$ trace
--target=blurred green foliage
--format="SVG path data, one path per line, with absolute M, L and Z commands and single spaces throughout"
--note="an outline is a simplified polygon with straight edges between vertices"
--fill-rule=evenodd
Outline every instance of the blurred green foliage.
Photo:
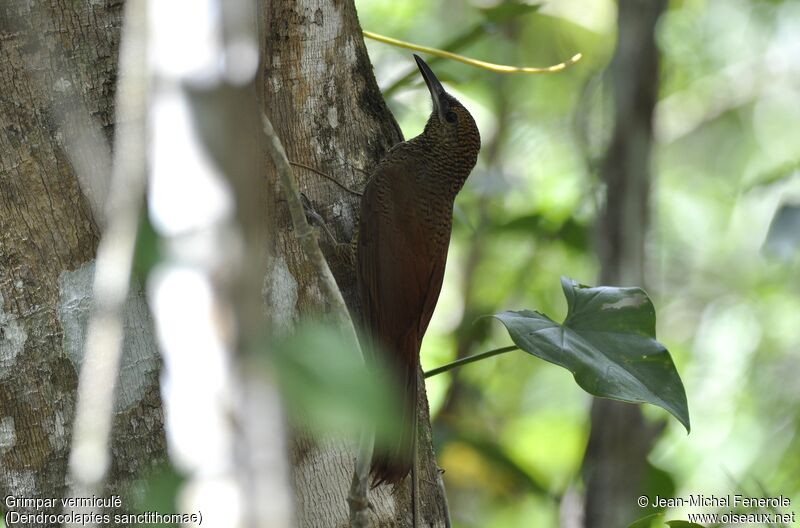
M 160 245 L 160 237 L 151 223 L 147 207 L 145 206 L 142 211 L 137 229 L 137 234 L 132 271 L 132 280 L 140 284 L 145 284 L 149 273 L 159 262 L 163 261 L 165 257 L 163 250 Z
M 664 526 L 664 517 L 663 513 L 658 513 L 645 516 L 637 520 L 630 524 L 627 528 L 660 528 Z
M 124 496 L 134 498 L 132 505 L 133 511 L 140 513 L 151 512 L 157 512 L 163 514 L 171 514 L 178 513 L 177 497 L 186 478 L 170 465 L 166 464 L 151 471 L 141 479 L 131 485 L 129 490 Z M 164 524 L 144 524 L 141 526 L 164 526 Z M 167 526 L 174 526 L 172 523 Z
M 259 357 L 270 361 L 268 371 L 273 371 L 290 418 L 294 424 L 327 434 L 334 433 L 350 435 L 367 427 L 375 427 L 377 443 L 397 435 L 396 408 L 392 398 L 399 392 L 393 392 L 394 382 L 383 365 L 371 363 L 367 366 L 359 353 L 349 343 L 344 335 L 336 329 L 319 323 L 303 323 L 292 335 L 266 344 L 267 354 Z M 366 349 L 364 357 L 381 357 Z
M 658 513 L 656 514 L 648 515 L 630 524 L 627 528 L 661 528 L 667 526 L 671 528 L 706 528 L 703 526 L 695 523 L 682 520 L 677 520 L 665 521 L 663 513 Z
M 647 245 L 647 288 L 659 314 L 657 336 L 671 352 L 688 393 L 694 431 L 688 438 L 679 423 L 669 420 L 650 458 L 649 495 L 721 494 L 757 482 L 800 505 L 800 347 L 800 254 L 791 248 L 778 258 L 764 246 L 777 209 L 800 201 L 800 85 L 800 3 L 793 0 L 674 0 L 658 27 L 657 39 L 662 53 L 661 86 L 656 118 L 651 230 Z M 498 0 L 355 0 L 363 28 L 428 46 L 442 46 L 480 27 L 457 52 L 488 61 L 525 66 L 546 66 L 582 52 L 584 60 L 560 74 L 544 76 L 503 76 L 442 60 L 433 69 L 476 117 L 483 140 L 481 159 L 459 198 L 444 288 L 422 351 L 426 371 L 461 356 L 509 345 L 506 332 L 475 318 L 505 310 L 533 308 L 558 318 L 567 312 L 556 278 L 565 275 L 595 284 L 598 268 L 592 242 L 592 226 L 603 197 L 596 171 L 610 133 L 610 90 L 604 70 L 615 47 L 616 3 L 610 0 L 558 0 L 500 20 L 490 20 L 486 12 L 511 3 Z M 576 390 L 568 372 L 508 354 L 426 380 L 455 527 L 558 526 L 560 499 L 581 488 L 580 465 L 588 433 L 589 397 Z M 413 76 L 387 98 L 407 138 L 420 133 L 431 107 L 421 80 Z M 386 89 L 415 68 L 408 52 L 367 41 L 379 84 Z M 643 408 L 648 419 L 664 421 L 663 410 Z M 666 512 L 666 519 L 685 518 L 686 509 Z

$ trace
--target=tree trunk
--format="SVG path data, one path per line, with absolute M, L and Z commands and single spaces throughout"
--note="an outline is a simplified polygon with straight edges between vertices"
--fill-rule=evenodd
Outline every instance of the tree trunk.
M 108 151 L 79 149 L 88 145 L 105 147 L 113 131 L 113 105 L 121 22 L 121 3 L 56 0 L 49 2 L 6 0 L 0 8 L 0 143 L 0 364 L 0 496 L 33 497 L 64 497 L 66 465 L 73 421 L 78 371 L 82 361 L 86 326 L 91 306 L 93 263 L 98 241 L 104 186 L 87 187 L 87 173 L 105 174 Z M 109 484 L 111 492 L 118 492 L 124 484 L 166 456 L 158 382 L 159 361 L 142 292 L 135 287 L 125 309 L 126 337 L 117 399 L 112 449 L 113 463 Z
M 121 20 L 121 2 L 32 2 L 9 0 L 0 7 L 0 93 L 4 94 L 0 117 L 0 339 L 0 495 L 58 497 L 65 495 L 64 481 L 85 328 L 91 302 L 93 262 L 102 221 L 103 186 L 87 187 L 86 171 L 104 174 L 103 153 L 75 149 L 92 143 L 74 123 L 94 123 L 101 132 L 92 137 L 105 145 L 113 133 L 113 103 Z M 368 173 L 390 146 L 400 141 L 402 135 L 382 99 L 373 76 L 352 1 L 278 0 L 261 4 L 262 56 L 261 100 L 285 144 L 291 159 L 325 172 L 352 189 L 362 190 Z M 126 309 L 126 338 L 113 440 L 113 466 L 109 485 L 113 492 L 150 465 L 165 458 L 158 384 L 159 362 L 142 293 L 133 294 Z M 326 527 L 347 525 L 347 492 L 353 468 L 354 447 L 341 441 L 315 442 L 300 433 L 294 441 L 294 481 L 300 525 Z M 316 277 L 295 242 L 273 171 L 268 174 L 269 227 L 274 243 L 264 286 L 269 315 L 275 327 L 289 329 L 298 318 L 318 310 L 321 297 Z M 297 170 L 301 187 L 341 242 L 348 242 L 356 225 L 359 199 L 317 175 Z M 426 400 L 421 398 L 421 525 L 445 526 L 446 507 L 431 446 Z M 411 509 L 408 486 L 378 488 L 371 493 L 376 526 L 409 526 Z M 326 253 L 352 311 L 358 311 L 353 264 L 329 243 Z
M 653 140 L 652 117 L 658 94 L 658 52 L 655 41 L 655 27 L 659 17 L 666 7 L 666 0 L 642 2 L 638 0 L 621 0 L 619 4 L 617 45 L 611 67 L 615 110 L 615 129 L 600 171 L 606 186 L 606 205 L 598 227 L 598 250 L 601 260 L 601 284 L 645 287 L 645 240 L 649 217 L 650 173 L 650 153 Z M 585 525 L 589 528 L 620 528 L 641 516 L 635 500 L 644 492 L 644 479 L 647 468 L 646 458 L 660 429 L 645 422 L 639 407 L 609 400 L 595 399 L 591 414 L 591 432 L 583 467 L 586 484 Z
M 263 77 L 260 83 L 260 96 L 266 110 L 286 148 L 290 160 L 321 171 L 353 190 L 362 191 L 369 173 L 390 147 L 403 139 L 400 131 L 384 102 L 375 81 L 352 0 L 273 0 L 261 3 Z M 347 526 L 347 495 L 355 460 L 354 446 L 343 442 L 315 442 L 298 431 L 293 442 L 294 482 L 300 527 L 327 527 Z M 275 234 L 265 286 L 267 304 L 274 328 L 286 330 L 301 316 L 319 313 L 322 300 L 318 279 L 292 234 L 289 214 L 277 187 L 277 177 L 270 164 L 268 179 L 271 191 L 269 232 Z M 303 191 L 340 243 L 349 243 L 357 223 L 360 198 L 317 174 L 295 167 L 295 174 Z M 445 502 L 431 445 L 427 402 L 421 382 L 420 415 L 420 474 L 421 526 L 445 526 Z M 400 486 L 379 486 L 369 494 L 374 510 L 373 526 L 411 526 L 410 483 Z M 358 313 L 355 271 L 347 251 L 340 251 L 322 234 L 321 243 L 352 314 Z

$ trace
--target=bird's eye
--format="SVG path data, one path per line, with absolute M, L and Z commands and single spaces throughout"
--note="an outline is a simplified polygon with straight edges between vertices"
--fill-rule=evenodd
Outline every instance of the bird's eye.
M 447 122 L 451 123 L 455 123 L 458 119 L 456 113 L 452 111 L 448 111 L 445 115 L 445 118 Z

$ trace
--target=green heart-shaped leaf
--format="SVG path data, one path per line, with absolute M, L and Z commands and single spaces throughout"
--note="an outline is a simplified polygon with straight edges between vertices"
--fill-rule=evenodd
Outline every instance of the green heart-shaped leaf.
M 562 277 L 562 284 L 568 305 L 568 314 L 563 324 L 558 324 L 543 314 L 527 310 L 503 312 L 494 316 L 505 325 L 514 343 L 521 349 L 544 360 L 562 366 L 572 372 L 578 385 L 592 395 L 634 403 L 650 403 L 663 408 L 675 416 L 689 431 L 690 423 L 686 397 L 683 385 L 668 350 L 655 339 L 655 308 L 645 292 L 639 288 L 593 287 L 580 285 L 569 279 Z

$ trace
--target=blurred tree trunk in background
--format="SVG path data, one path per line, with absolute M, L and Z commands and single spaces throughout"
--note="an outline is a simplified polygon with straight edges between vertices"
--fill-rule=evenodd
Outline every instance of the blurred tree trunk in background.
M 401 132 L 385 104 L 376 83 L 363 40 L 353 0 L 273 0 L 260 2 L 263 71 L 259 89 L 261 101 L 291 160 L 323 172 L 351 189 L 362 191 L 371 170 L 391 146 L 402 140 Z M 270 322 L 277 332 L 289 330 L 300 317 L 318 312 L 322 297 L 317 277 L 291 231 L 291 222 L 272 164 L 268 162 L 270 232 L 275 234 L 265 283 L 266 305 Z M 347 495 L 355 462 L 354 446 L 342 441 L 318 441 L 296 430 L 293 445 L 293 475 L 300 527 L 346 526 L 348 514 Z M 359 212 L 359 196 L 310 171 L 297 167 L 293 168 L 300 187 L 339 242 L 350 243 Z M 431 444 L 427 401 L 423 396 L 420 407 L 420 460 L 421 524 L 425 526 L 445 526 L 446 509 Z M 369 493 L 377 526 L 411 526 L 411 509 L 409 485 L 396 487 L 382 486 Z M 352 313 L 358 313 L 355 271 L 346 251 L 336 247 L 323 232 L 319 240 Z
M 656 23 L 667 5 L 666 1 L 620 0 L 618 15 L 618 40 L 610 68 L 614 106 L 614 131 L 600 171 L 606 186 L 606 206 L 598 222 L 597 241 L 601 264 L 600 284 L 645 287 L 645 240 L 648 227 L 651 171 L 650 157 L 653 140 L 652 117 L 657 98 L 659 77 L 659 58 L 655 40 Z M 595 398 L 591 413 L 591 432 L 585 456 L 583 469 L 586 486 L 585 521 L 586 528 L 622 528 L 641 516 L 635 499 L 645 491 L 646 458 L 661 428 L 646 423 L 638 406 Z
M 0 255 L 0 496 L 37 497 L 62 497 L 65 492 L 65 477 L 74 413 L 78 369 L 82 361 L 85 332 L 91 305 L 92 281 L 104 193 L 103 184 L 88 188 L 87 173 L 108 177 L 107 146 L 113 132 L 113 110 L 122 10 L 121 2 L 30 1 L 7 0 L 0 7 Z M 113 464 L 109 482 L 111 492 L 119 492 L 121 486 L 166 457 L 158 381 L 159 361 L 142 292 L 134 287 L 124 314 L 126 337 L 119 384 L 112 447 Z

